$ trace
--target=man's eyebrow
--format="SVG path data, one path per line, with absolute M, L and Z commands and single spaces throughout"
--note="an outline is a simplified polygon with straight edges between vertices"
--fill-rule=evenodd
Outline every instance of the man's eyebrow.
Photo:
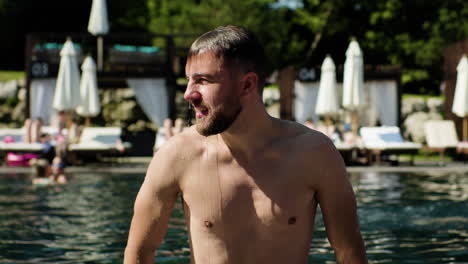
M 194 78 L 198 78 L 203 77 L 212 79 L 216 76 L 215 75 L 206 73 L 195 73 L 190 76 L 191 75 L 186 75 L 186 78 L 189 79 L 190 77 Z

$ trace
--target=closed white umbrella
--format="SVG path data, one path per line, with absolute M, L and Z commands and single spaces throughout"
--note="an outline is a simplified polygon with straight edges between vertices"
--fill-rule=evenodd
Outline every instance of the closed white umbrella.
M 93 117 L 99 114 L 101 109 L 97 83 L 96 72 L 96 65 L 94 61 L 91 56 L 87 56 L 84 61 L 81 67 L 82 71 L 82 75 L 80 83 L 80 87 L 81 103 L 77 106 L 76 110 L 78 114 L 82 116 L 87 117 L 87 122 L 89 125 L 89 117 Z
M 455 92 L 453 100 L 452 111 L 454 113 L 458 116 L 464 119 L 463 122 L 463 140 L 466 141 L 468 132 L 468 119 L 467 121 L 468 113 L 468 59 L 466 55 L 463 55 L 458 64 L 457 69 L 457 76 Z
M 357 110 L 365 105 L 364 90 L 364 78 L 363 59 L 362 52 L 357 41 L 356 40 L 352 40 L 347 49 L 346 54 L 346 59 L 344 67 L 343 90 L 343 106 L 344 108 L 352 111 L 353 119 L 352 124 L 353 128 L 353 132 L 356 136 L 358 123 L 357 118 Z
M 76 56 L 77 54 L 73 45 L 73 42 L 68 38 L 63 47 L 60 53 L 61 58 L 60 60 L 59 69 L 54 96 L 53 103 L 53 108 L 59 111 L 73 110 L 80 102 L 80 90 L 79 86 L 80 80 L 80 74 L 79 70 Z
M 102 71 L 103 63 L 103 40 L 102 35 L 107 34 L 109 30 L 109 26 L 107 12 L 106 0 L 93 0 L 91 10 L 88 26 L 88 31 L 93 35 L 98 37 L 98 46 L 97 44 L 98 52 L 98 69 Z
M 337 114 L 339 110 L 336 87 L 336 78 L 335 65 L 331 57 L 327 55 L 322 64 L 321 69 L 321 74 L 316 106 L 315 111 L 317 115 L 321 115 L 325 117 L 326 125 L 329 126 L 330 124 L 330 116 Z

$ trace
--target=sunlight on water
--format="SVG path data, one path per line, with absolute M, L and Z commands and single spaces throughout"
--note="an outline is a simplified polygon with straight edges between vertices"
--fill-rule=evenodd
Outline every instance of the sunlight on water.
M 69 185 L 33 188 L 28 175 L 0 175 L 0 263 L 121 263 L 126 242 L 135 197 L 144 175 L 102 174 L 89 174 L 72 175 Z M 468 198 L 468 175 L 431 175 L 376 173 L 366 173 L 351 174 L 351 181 L 355 190 L 362 233 L 367 245 L 370 263 L 468 263 L 468 210 L 466 202 Z M 157 263 L 190 263 L 190 252 L 182 209 L 179 202 L 173 213 L 165 239 L 158 251 Z M 334 255 L 327 238 L 320 212 L 316 220 L 316 228 L 310 250 L 310 263 L 334 263 Z

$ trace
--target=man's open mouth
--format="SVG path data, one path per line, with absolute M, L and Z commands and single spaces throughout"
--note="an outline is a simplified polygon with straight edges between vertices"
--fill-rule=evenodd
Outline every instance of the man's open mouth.
M 207 116 L 209 111 L 207 110 L 209 109 L 203 106 L 196 106 L 198 107 L 194 107 L 195 111 L 195 115 L 197 119 L 203 118 L 203 117 Z

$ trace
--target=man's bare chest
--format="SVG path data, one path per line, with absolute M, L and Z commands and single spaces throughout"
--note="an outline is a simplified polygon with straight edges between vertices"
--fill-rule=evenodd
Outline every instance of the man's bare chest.
M 262 232 L 262 229 L 269 230 L 286 230 L 298 225 L 308 225 L 312 216 L 311 212 L 315 210 L 314 192 L 304 181 L 302 171 L 296 171 L 293 164 L 282 164 L 266 163 L 260 161 L 252 166 L 243 166 L 237 163 L 220 163 L 205 161 L 197 165 L 187 176 L 182 188 L 187 217 L 192 228 L 210 229 L 215 231 L 219 228 L 225 230 L 226 225 L 230 227 L 231 232 Z

